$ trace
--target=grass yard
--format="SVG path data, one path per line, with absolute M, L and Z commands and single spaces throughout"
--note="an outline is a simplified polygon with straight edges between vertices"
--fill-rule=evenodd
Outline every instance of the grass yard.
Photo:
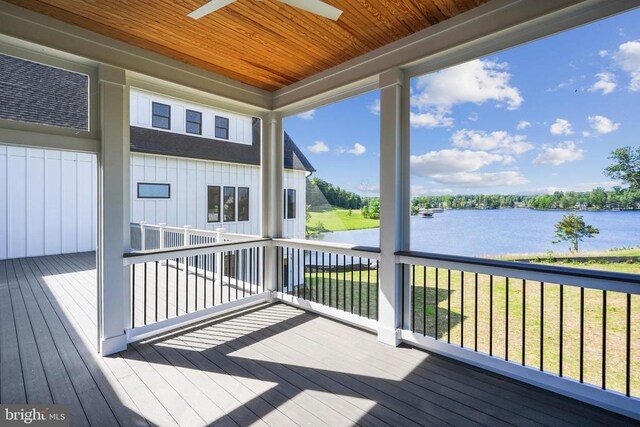
M 375 228 L 379 227 L 379 220 L 375 219 L 364 218 L 359 210 L 355 209 L 350 211 L 346 209 L 333 209 L 320 212 L 310 212 L 310 216 L 306 224 L 308 230 L 327 231 L 339 231 L 360 229 Z M 322 226 L 323 230 L 320 229 Z
M 560 285 L 548 283 L 544 285 L 544 296 L 541 283 L 512 279 L 508 282 L 502 277 L 477 276 L 477 299 L 475 274 L 439 269 L 436 292 L 436 269 L 417 267 L 415 271 L 415 312 L 413 316 L 416 332 L 470 348 L 518 363 L 524 361 L 526 365 L 554 373 L 560 373 Z M 294 289 L 293 293 L 303 298 L 370 318 L 377 318 L 377 270 L 358 271 L 353 272 L 309 272 L 305 273 L 305 285 Z M 606 374 L 606 388 L 624 393 L 626 389 L 626 295 L 607 291 Z M 602 386 L 603 291 L 584 289 L 584 382 Z M 564 376 L 580 380 L 580 289 L 565 285 L 562 290 L 564 303 L 562 344 L 563 348 L 562 372 Z M 631 339 L 631 395 L 640 397 L 640 328 L 633 327 Z M 560 265 L 640 274 L 640 264 L 625 263 L 579 264 L 571 262 Z M 631 325 L 640 325 L 640 296 L 633 295 L 631 302 Z M 488 327 L 492 317 L 493 331 Z M 544 297 L 544 311 L 540 307 Z

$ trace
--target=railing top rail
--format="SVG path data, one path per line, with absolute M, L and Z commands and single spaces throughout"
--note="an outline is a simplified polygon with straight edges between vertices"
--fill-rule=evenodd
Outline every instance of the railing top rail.
M 513 261 L 496 260 L 462 256 L 410 251 L 400 251 L 395 253 L 399 262 L 430 266 L 488 274 L 501 275 L 507 277 L 520 278 L 530 280 L 538 280 L 561 284 L 573 285 L 591 288 L 608 289 L 632 293 L 640 293 L 640 275 L 616 272 L 535 264 Z
M 380 248 L 362 246 L 336 243 L 312 241 L 299 239 L 288 239 L 278 238 L 273 240 L 273 244 L 276 246 L 285 247 L 290 247 L 298 249 L 329 252 L 343 254 L 349 256 L 359 256 L 379 260 Z
M 168 259 L 194 256 L 236 250 L 267 246 L 271 246 L 271 239 L 265 238 L 259 238 L 233 242 L 224 242 L 183 247 L 163 249 L 157 249 L 142 251 L 137 251 L 123 254 L 124 262 L 125 266 L 147 262 L 156 261 L 160 261 Z

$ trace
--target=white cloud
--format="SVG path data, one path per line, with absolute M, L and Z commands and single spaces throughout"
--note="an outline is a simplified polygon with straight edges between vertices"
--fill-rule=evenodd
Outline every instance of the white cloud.
M 379 194 L 381 188 L 377 185 L 369 184 L 360 184 L 357 186 L 357 190 L 364 193 L 377 194 Z
M 610 133 L 616 130 L 620 127 L 620 123 L 616 123 L 604 116 L 598 115 L 594 116 L 589 116 L 587 120 L 594 131 L 599 134 L 605 134 Z
M 629 91 L 640 91 L 640 40 L 635 40 L 624 43 L 620 45 L 618 51 L 612 56 L 619 67 L 630 75 L 630 81 L 628 87 Z
M 436 196 L 452 194 L 454 190 L 450 189 L 431 189 L 426 187 L 422 185 L 411 185 L 411 197 L 422 196 Z
M 479 116 L 477 112 L 472 112 L 468 115 L 467 119 L 474 122 L 479 120 Z
M 606 95 L 612 93 L 615 89 L 617 85 L 615 77 L 612 73 L 608 72 L 604 72 L 596 74 L 597 81 L 589 88 L 589 91 L 594 92 L 601 91 L 601 95 Z
M 380 115 L 380 99 L 377 99 L 370 105 L 368 107 L 371 113 L 375 115 Z
M 607 57 L 609 54 L 610 53 L 606 50 L 600 50 L 598 53 L 598 55 L 602 58 Z
M 301 113 L 295 116 L 303 120 L 313 120 L 316 111 L 317 110 L 314 109 Z
M 455 132 L 450 139 L 455 147 L 466 148 L 478 150 L 486 150 L 514 154 L 522 154 L 534 148 L 534 146 L 526 141 L 527 137 L 523 135 L 512 135 L 504 131 L 496 131 L 489 133 L 483 131 L 463 129 Z
M 463 150 L 453 149 L 445 149 L 438 151 L 432 151 L 418 156 L 412 155 L 410 161 L 411 167 L 411 171 L 414 175 L 426 177 L 433 177 L 438 175 L 449 174 L 460 172 L 471 172 L 492 164 L 497 163 L 509 164 L 513 161 L 512 157 L 499 154 L 494 154 L 482 151 Z
M 531 125 L 531 123 L 527 121 L 523 120 L 520 120 L 516 126 L 517 131 L 518 130 L 523 130 L 529 128 Z
M 574 133 L 572 127 L 571 123 L 567 120 L 559 118 L 550 126 L 550 132 L 555 135 L 570 135 Z
M 568 141 L 554 146 L 544 146 L 543 151 L 533 160 L 533 164 L 540 165 L 549 165 L 558 166 L 565 163 L 580 160 L 583 158 L 584 150 L 577 147 L 575 143 L 571 141 Z
M 322 141 L 316 141 L 314 144 L 307 147 L 308 151 L 312 153 L 324 153 L 329 151 L 329 148 L 327 144 Z
M 487 172 L 483 173 L 461 172 L 449 175 L 445 175 L 433 177 L 433 180 L 441 184 L 450 185 L 454 185 L 470 187 L 487 187 L 524 184 L 530 182 L 517 171 L 505 171 L 501 172 Z
M 342 154 L 346 153 L 351 154 L 358 156 L 363 154 L 367 151 L 366 147 L 359 143 L 355 143 L 352 148 L 348 149 L 346 149 L 342 147 L 339 147 L 335 150 L 339 153 Z
M 438 111 L 432 112 L 418 113 L 410 112 L 410 123 L 412 127 L 419 128 L 449 127 L 453 126 L 453 117 L 448 116 L 446 112 Z
M 478 59 L 417 78 L 417 87 L 418 93 L 412 97 L 413 105 L 420 109 L 426 109 L 430 107 L 449 109 L 454 105 L 469 102 L 479 104 L 489 101 L 505 102 L 508 109 L 517 109 L 524 101 L 518 89 L 510 85 L 511 74 L 506 71 L 507 65 L 488 60 Z

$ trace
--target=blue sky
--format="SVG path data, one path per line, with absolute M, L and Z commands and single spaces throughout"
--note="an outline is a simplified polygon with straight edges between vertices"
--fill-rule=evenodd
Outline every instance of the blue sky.
M 497 193 L 533 194 L 572 190 L 583 191 L 599 186 L 609 188 L 616 184 L 602 174 L 602 169 L 609 164 L 608 155 L 616 147 L 640 145 L 640 9 L 617 16 L 431 74 L 412 79 L 411 182 L 413 195 L 440 194 Z M 379 117 L 376 110 L 380 94 L 373 92 L 285 119 L 285 129 L 304 152 L 317 170 L 315 175 L 343 188 L 365 195 L 377 195 L 379 184 Z

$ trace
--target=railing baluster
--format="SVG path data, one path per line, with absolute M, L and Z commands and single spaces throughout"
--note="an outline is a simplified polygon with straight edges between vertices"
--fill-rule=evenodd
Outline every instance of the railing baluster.
M 159 304 L 158 285 L 158 261 L 155 261 L 155 320 L 157 323 L 158 319 L 158 308 Z
M 342 310 L 347 311 L 346 292 L 347 283 L 346 278 L 346 255 L 343 255 L 343 306 Z
M 165 319 L 168 319 L 169 301 L 169 262 L 168 258 L 165 262 Z
M 509 336 L 509 277 L 505 277 L 505 316 L 505 360 L 509 361 L 509 348 L 508 344 Z
M 540 308 L 540 371 L 544 371 L 544 282 L 540 282 L 540 295 L 541 299 Z
M 374 294 L 376 299 L 376 313 L 375 320 L 378 320 L 379 314 L 379 300 L 378 296 L 379 288 L 379 282 L 380 278 L 379 273 L 379 264 L 380 263 L 376 262 L 376 278 L 374 290 Z
M 226 274 L 227 276 L 227 290 L 228 288 L 227 295 L 228 297 L 227 302 L 231 302 L 231 270 L 231 252 L 230 250 L 227 256 L 226 254 L 227 264 Z
M 474 301 L 475 306 L 474 311 L 474 351 L 478 352 L 478 273 L 475 273 L 474 282 L 474 294 L 475 292 Z
M 631 388 L 631 294 L 627 294 L 626 313 L 626 396 L 629 397 Z
M 461 271 L 461 315 L 460 319 L 461 333 L 460 346 L 464 348 L 464 271 Z
M 582 286 L 580 289 L 580 340 L 579 347 L 580 345 L 579 366 L 579 380 L 581 384 L 583 382 L 584 366 L 584 292 L 585 290 Z
M 239 263 L 240 257 L 240 252 L 241 251 L 237 250 L 234 253 L 235 259 L 234 257 L 235 283 L 235 300 L 238 300 L 238 294 L 239 290 L 238 289 L 239 271 L 239 267 L 240 261 Z
M 143 324 L 146 325 L 147 323 L 147 264 L 145 261 L 144 266 L 144 273 L 143 292 L 143 296 L 144 294 L 143 301 L 144 304 L 143 309 L 143 320 L 144 318 Z
M 359 257 L 359 269 L 358 267 L 359 272 L 359 276 L 358 280 L 359 282 L 358 287 L 359 285 L 358 298 L 358 315 L 362 317 L 362 259 L 363 258 Z
M 522 342 L 522 365 L 525 366 L 526 360 L 526 281 L 524 278 L 522 281 L 522 338 L 521 336 Z
M 136 283 L 136 264 L 132 264 L 132 288 L 131 317 L 132 321 L 131 323 L 132 327 L 135 327 L 135 315 L 136 301 L 135 297 L 136 297 L 135 293 Z
M 297 277 L 297 282 L 295 288 L 294 287 L 297 298 L 300 298 L 300 270 L 299 266 L 300 262 L 300 249 L 298 249 L 297 252 L 297 259 L 296 257 L 297 263 L 293 263 L 296 274 L 295 277 Z
M 370 313 L 370 305 L 371 285 L 371 281 L 370 276 L 371 270 L 370 268 L 371 264 L 370 259 L 367 259 L 368 262 L 367 267 L 367 318 L 371 318 Z
M 606 343 L 607 327 L 607 291 L 603 290 L 602 324 L 602 389 L 606 389 L 606 361 L 607 347 Z
M 423 320 L 423 336 L 427 336 L 427 313 L 426 309 L 427 299 L 427 270 L 426 266 L 423 266 L 423 302 L 422 306 Z
M 175 299 L 175 316 L 177 317 L 179 314 L 179 307 L 178 309 L 179 303 L 179 285 L 178 287 L 179 281 L 179 258 L 176 258 L 176 263 L 175 267 L 176 271 L 176 281 L 175 285 L 176 289 L 175 294 L 176 298 Z
M 490 275 L 490 305 L 489 328 L 489 353 L 492 357 L 493 353 L 493 275 Z
M 560 299 L 559 304 L 560 308 L 559 331 L 559 376 L 562 377 L 563 375 L 563 339 L 564 333 L 563 335 L 564 323 L 564 285 L 560 284 Z
M 350 290 L 350 311 L 353 315 L 354 309 L 354 258 L 355 257 L 351 256 L 351 263 Z
M 438 335 L 439 323 L 439 309 L 438 311 L 439 303 L 439 270 L 436 266 L 435 271 L 435 304 L 434 302 L 435 308 L 435 332 L 434 337 L 437 341 L 439 339 Z
M 451 271 L 449 268 L 447 271 L 447 343 L 450 343 L 451 333 Z
M 330 307 L 332 303 L 331 299 L 332 291 L 332 275 L 331 277 L 332 259 L 331 254 L 328 254 L 328 259 L 329 263 L 328 267 L 329 271 L 328 280 L 328 288 L 329 293 L 328 294 L 329 305 Z
M 195 311 L 199 310 L 198 309 L 198 272 L 199 256 L 195 256 L 194 259 L 194 264 L 195 272 L 194 276 L 195 282 Z
M 319 269 L 318 260 L 318 251 L 315 251 L 315 279 L 314 283 L 315 287 L 315 301 L 319 303 L 319 291 L 320 285 L 319 287 L 318 273 Z
M 412 267 L 412 290 L 411 288 L 412 294 L 412 332 L 415 333 L 416 314 L 415 311 L 416 294 L 415 289 L 415 263 Z M 405 286 L 404 282 L 405 276 L 405 264 L 402 264 L 402 289 L 404 290 Z M 404 297 L 402 300 L 402 311 L 404 314 Z
M 325 263 L 325 254 L 326 253 L 322 252 L 322 304 L 326 306 L 325 287 L 325 267 L 324 269 Z

